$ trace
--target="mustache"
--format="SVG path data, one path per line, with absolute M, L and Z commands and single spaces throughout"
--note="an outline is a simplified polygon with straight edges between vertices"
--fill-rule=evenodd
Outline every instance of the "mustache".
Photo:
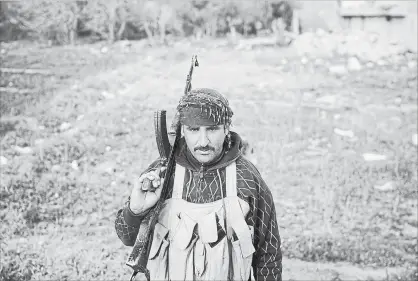
M 206 146 L 199 146 L 194 148 L 194 151 L 199 151 L 197 150 L 204 151 L 213 151 L 216 149 L 213 147 L 208 145 Z

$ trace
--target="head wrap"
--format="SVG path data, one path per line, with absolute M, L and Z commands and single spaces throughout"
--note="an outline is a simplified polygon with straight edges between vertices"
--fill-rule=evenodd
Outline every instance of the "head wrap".
M 182 125 L 195 126 L 229 125 L 231 124 L 233 112 L 229 106 L 228 100 L 218 92 L 216 90 L 205 88 L 198 88 L 192 90 L 186 95 L 182 97 L 177 107 L 179 120 Z

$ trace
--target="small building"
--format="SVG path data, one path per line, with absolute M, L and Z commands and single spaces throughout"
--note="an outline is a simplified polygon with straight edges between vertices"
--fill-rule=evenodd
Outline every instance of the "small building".
M 341 18 L 341 28 L 353 31 L 365 31 L 379 34 L 380 36 L 385 37 L 391 42 L 396 43 L 401 43 L 406 44 L 408 48 L 416 52 L 417 46 L 417 9 L 416 1 L 346 1 L 342 0 L 340 4 L 339 14 Z

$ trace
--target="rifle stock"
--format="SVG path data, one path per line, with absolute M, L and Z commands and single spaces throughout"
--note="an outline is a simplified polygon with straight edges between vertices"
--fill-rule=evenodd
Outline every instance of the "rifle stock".
M 147 268 L 148 259 L 150 250 L 152 244 L 154 229 L 159 214 L 163 206 L 164 201 L 167 197 L 169 193 L 169 188 L 170 179 L 173 173 L 175 165 L 174 152 L 175 152 L 179 142 L 181 134 L 180 129 L 180 125 L 177 121 L 176 128 L 176 136 L 173 144 L 171 147 L 168 137 L 167 131 L 166 110 L 157 110 L 154 115 L 154 124 L 156 140 L 161 162 L 161 166 L 166 166 L 165 175 L 160 198 L 155 205 L 141 222 L 134 246 L 125 264 L 134 269 L 130 280 L 133 281 L 138 273 L 144 273 L 148 281 L 150 281 L 150 274 Z M 191 88 L 191 80 L 194 66 L 198 66 L 197 58 L 194 56 L 192 59 L 192 64 L 187 77 L 186 82 L 185 95 Z M 144 180 L 143 184 L 151 184 L 150 180 Z

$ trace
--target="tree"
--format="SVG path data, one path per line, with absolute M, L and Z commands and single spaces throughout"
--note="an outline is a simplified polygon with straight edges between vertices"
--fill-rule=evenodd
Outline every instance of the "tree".
M 126 14 L 129 7 L 128 4 L 130 3 L 126 0 L 89 0 L 84 14 L 85 18 L 85 24 L 87 28 L 98 34 L 103 38 L 109 41 L 109 42 L 113 42 L 121 37 L 126 25 Z
M 67 43 L 74 44 L 77 36 L 77 27 L 83 10 L 85 6 L 86 1 L 58 1 L 36 0 L 24 1 L 9 2 L 9 12 L 10 20 L 17 23 L 23 30 L 27 30 L 49 40 L 52 40 L 58 43 Z
M 129 0 L 129 10 L 127 14 L 127 20 L 139 28 L 145 30 L 146 33 L 149 40 L 152 45 L 156 43 L 156 38 L 161 43 L 166 43 L 166 33 L 176 33 L 184 36 L 182 24 L 178 15 L 180 10 L 184 7 L 184 1 L 168 0 Z
M 237 3 L 238 11 L 239 16 L 243 34 L 246 36 L 250 34 L 257 34 L 257 27 L 256 29 L 257 22 L 262 22 L 264 14 L 264 8 L 266 4 L 262 1 L 240 1 L 240 3 Z
M 219 15 L 221 11 L 222 7 L 222 2 L 217 0 L 189 0 L 191 1 L 186 1 L 184 5 L 181 10 L 181 17 L 184 23 L 192 29 L 192 33 L 196 36 L 204 35 L 209 36 L 215 36 L 218 29 L 218 25 Z

